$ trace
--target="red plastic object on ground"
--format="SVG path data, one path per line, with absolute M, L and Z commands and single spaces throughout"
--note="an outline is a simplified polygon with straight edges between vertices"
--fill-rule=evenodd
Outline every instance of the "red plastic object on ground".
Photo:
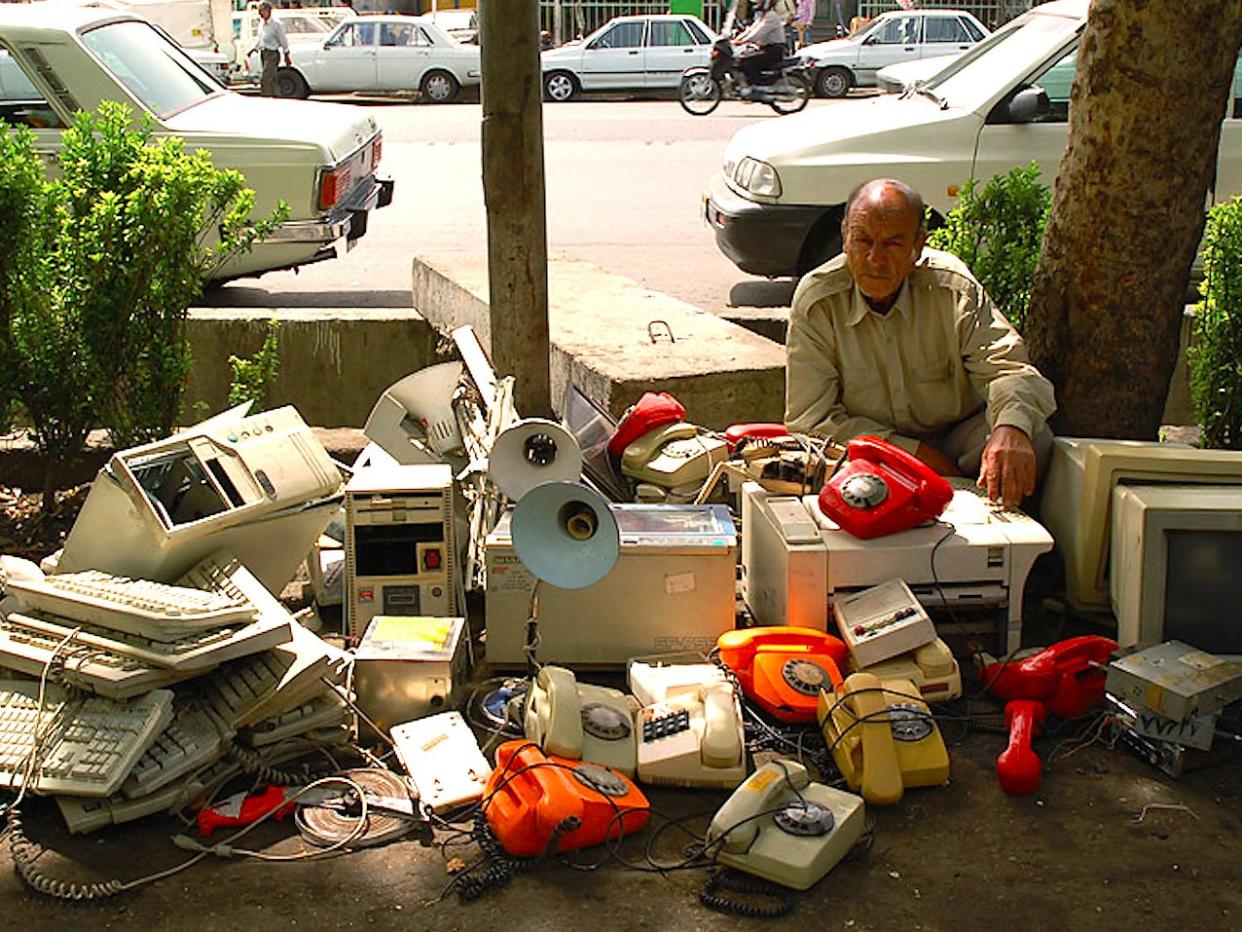
M 682 421 L 685 417 L 685 409 L 672 394 L 647 392 L 629 409 L 618 424 L 616 432 L 608 444 L 608 452 L 615 457 L 620 457 L 631 443 L 658 427 L 671 423 Z
M 541 855 L 552 845 L 555 853 L 598 845 L 642 829 L 650 817 L 649 802 L 632 781 L 621 773 L 604 766 L 545 755 L 539 747 L 524 738 L 503 743 L 497 750 L 495 766 L 484 793 L 487 820 L 504 849 L 513 856 L 526 857 Z
M 1026 795 L 1038 790 L 1043 765 L 1030 746 L 1048 714 L 1064 718 L 1078 718 L 1103 703 L 1106 675 L 1105 666 L 1118 645 L 1114 640 L 1099 635 L 1088 635 L 1063 640 L 1031 655 L 1008 661 L 994 661 L 981 665 L 982 682 L 989 692 L 1006 702 L 1005 714 L 1010 733 L 1009 747 L 997 759 L 997 774 L 1002 789 L 1013 795 Z
M 718 657 L 736 676 L 744 694 L 772 716 L 783 722 L 812 724 L 816 722 L 816 711 L 820 688 L 831 690 L 842 681 L 839 669 L 844 663 L 848 650 L 843 640 L 815 629 L 795 626 L 770 626 L 726 631 L 717 641 Z
M 943 512 L 952 499 L 953 491 L 948 482 L 923 462 L 901 448 L 875 437 L 865 436 L 849 441 L 847 460 L 828 481 L 819 494 L 818 501 L 821 511 L 850 534 L 862 539 L 869 539 L 902 531 L 935 519 Z
M 756 439 L 767 439 L 788 436 L 789 432 L 787 428 L 783 423 L 767 422 L 731 424 L 725 431 L 724 436 L 730 454 L 734 453 L 737 447 L 743 440 Z
M 287 800 L 298 789 L 272 785 L 260 792 L 251 794 L 240 793 L 212 806 L 200 809 L 197 815 L 197 826 L 203 837 L 209 837 L 216 828 L 245 826 L 251 824 L 274 810 L 273 819 L 283 819 L 293 810 L 295 803 Z
M 1034 793 L 1040 785 L 1042 774 L 1042 761 L 1032 748 L 1032 740 L 1040 731 L 1047 714 L 1045 705 L 1038 700 L 1016 699 L 1007 703 L 1005 707 L 1006 724 L 1009 729 L 1009 741 L 1007 749 L 998 756 L 996 766 L 997 775 L 1001 788 L 1010 795 L 1028 795 Z

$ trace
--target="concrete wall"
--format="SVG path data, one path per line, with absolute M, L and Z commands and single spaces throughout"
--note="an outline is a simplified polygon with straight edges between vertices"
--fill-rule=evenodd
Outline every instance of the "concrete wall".
M 718 429 L 738 421 L 779 421 L 783 415 L 784 351 L 780 345 L 669 296 L 643 288 L 634 281 L 576 260 L 552 258 L 549 262 L 549 326 L 552 345 L 551 374 L 554 407 L 559 408 L 566 384 L 570 381 L 617 417 L 645 391 L 670 391 L 685 406 L 691 422 Z M 491 346 L 486 260 L 454 256 L 415 258 L 413 265 L 413 306 L 442 332 L 466 324 L 473 326 L 485 348 Z
M 281 365 L 268 406 L 295 405 L 309 425 L 362 427 L 380 393 L 398 379 L 437 361 L 435 350 L 439 335 L 422 316 L 407 308 L 299 308 L 291 309 L 197 308 L 190 311 L 188 333 L 195 361 L 186 401 L 188 412 L 200 401 L 208 414 L 224 409 L 232 377 L 228 356 L 252 357 L 263 344 L 271 318 L 280 322 L 279 347 Z

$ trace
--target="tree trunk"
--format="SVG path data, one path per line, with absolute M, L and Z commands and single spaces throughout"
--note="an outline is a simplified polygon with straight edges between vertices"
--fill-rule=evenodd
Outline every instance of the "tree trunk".
M 1231 92 L 1234 65 L 1242 39 L 1242 4 L 1237 0 L 1199 0 L 1193 3 L 1171 3 L 1166 0 L 1093 0 L 1080 45 L 1072 95 L 1068 145 L 1055 180 L 1053 205 L 1036 274 L 1025 338 L 1033 361 L 1055 385 L 1059 409 L 1052 426 L 1065 435 L 1155 439 L 1176 358 L 1189 270 L 1204 227 L 1204 202 L 1213 183 L 1221 126 Z

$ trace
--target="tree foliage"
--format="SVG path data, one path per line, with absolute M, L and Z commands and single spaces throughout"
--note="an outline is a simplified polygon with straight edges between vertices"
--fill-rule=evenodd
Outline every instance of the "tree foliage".
M 251 400 L 258 409 L 265 407 L 269 400 L 272 386 L 279 371 L 280 360 L 279 351 L 279 341 L 280 325 L 278 320 L 272 319 L 268 321 L 264 342 L 254 357 L 248 359 L 230 354 L 228 361 L 232 371 L 232 378 L 227 404 L 234 406 Z
M 123 447 L 168 435 L 175 425 L 192 362 L 185 330 L 186 312 L 208 278 L 231 256 L 246 250 L 288 215 L 286 204 L 260 222 L 250 218 L 255 198 L 239 172 L 214 169 L 207 151 L 187 152 L 180 138 L 153 139 L 151 123 L 135 124 L 128 107 L 106 101 L 95 114 L 79 113 L 62 136 L 58 176 L 49 181 L 29 130 L 0 127 L 0 281 L 0 414 L 15 401 L 31 427 L 33 440 L 49 462 L 44 491 L 49 502 L 64 464 L 80 453 L 90 429 L 98 423 L 108 429 L 114 444 Z
M 1033 161 L 1028 167 L 1018 167 L 990 179 L 980 189 L 973 178 L 963 187 L 957 205 L 948 213 L 943 226 L 931 232 L 927 245 L 950 252 L 963 260 L 1013 326 L 1021 333 L 1024 326 L 1044 230 L 1051 205 L 1051 189 L 1040 181 L 1040 168 Z
M 1197 306 L 1192 344 L 1189 353 L 1191 395 L 1198 421 L 1202 427 L 1201 446 L 1242 450 L 1242 198 L 1236 197 L 1210 210 L 1204 237 L 1204 259 L 1205 279 L 1201 287 L 1203 299 Z

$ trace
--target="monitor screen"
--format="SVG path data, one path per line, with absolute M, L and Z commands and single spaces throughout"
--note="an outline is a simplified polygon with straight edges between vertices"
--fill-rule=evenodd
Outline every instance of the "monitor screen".
M 1242 531 L 1202 529 L 1176 530 L 1166 531 L 1167 557 L 1163 635 L 1165 640 L 1178 640 L 1212 653 L 1225 654 L 1242 654 L 1242 624 L 1236 613 L 1242 599 Z

